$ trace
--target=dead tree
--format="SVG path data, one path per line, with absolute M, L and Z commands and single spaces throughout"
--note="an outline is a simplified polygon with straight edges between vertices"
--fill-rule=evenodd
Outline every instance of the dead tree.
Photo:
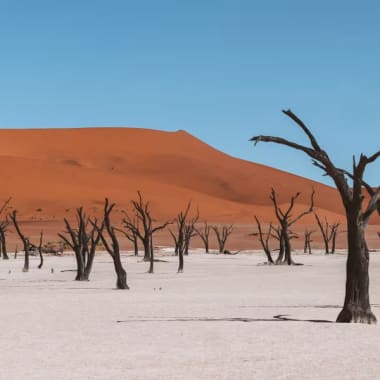
M 310 254 L 312 253 L 311 249 L 311 245 L 312 239 L 311 241 L 311 236 L 315 231 L 313 230 L 305 229 L 304 234 L 304 253 L 308 253 L 307 252 Z
M 185 223 L 184 230 L 184 254 L 187 255 L 189 254 L 190 243 L 192 238 L 197 235 L 196 231 L 195 226 L 199 219 L 199 212 L 197 211 L 196 215 L 187 223 Z
M 175 219 L 175 223 L 177 227 L 177 233 L 176 238 L 177 244 L 177 248 L 179 260 L 178 273 L 182 273 L 183 272 L 184 264 L 184 255 L 186 248 L 186 238 L 185 234 L 186 224 L 187 219 L 191 205 L 190 201 L 185 210 L 180 212 Z M 171 231 L 172 235 L 175 235 L 172 233 Z
M 2 257 L 4 260 L 8 260 L 9 258 L 7 250 L 6 234 L 8 230 L 8 227 L 10 223 L 8 220 L 4 220 L 6 221 L 0 222 L 0 246 Z
M 25 237 L 25 235 L 21 232 L 17 219 L 17 211 L 13 209 L 13 212 L 9 214 L 9 217 L 13 223 L 17 233 L 23 244 L 24 250 L 24 263 L 23 272 L 28 272 L 29 268 L 29 248 L 30 244 L 29 239 Z
M 346 213 L 347 225 L 348 257 L 347 255 L 345 296 L 343 308 L 337 318 L 337 322 L 347 322 L 376 323 L 376 317 L 372 312 L 369 297 L 369 252 L 365 237 L 365 231 L 371 215 L 377 210 L 380 215 L 380 187 L 375 190 L 363 180 L 366 167 L 377 160 L 380 155 L 380 151 L 368 156 L 361 154 L 358 162 L 354 157 L 352 172 L 337 168 L 332 162 L 328 154 L 320 146 L 314 136 L 305 124 L 291 111 L 282 111 L 289 117 L 301 128 L 308 138 L 311 146 L 305 146 L 279 137 L 267 136 L 256 136 L 251 139 L 255 144 L 259 142 L 271 142 L 302 151 L 312 159 L 313 164 L 321 169 L 333 179 L 341 198 Z M 363 206 L 363 186 L 368 193 L 370 198 L 367 205 Z M 347 177 L 352 180 L 351 187 L 348 183 Z
M 334 223 L 332 227 L 332 238 L 331 253 L 333 254 L 335 253 L 336 243 L 336 238 L 338 233 L 338 229 L 340 225 L 339 223 Z
M 131 232 L 136 234 L 141 241 L 143 245 L 144 249 L 144 261 L 150 261 L 150 267 L 148 272 L 153 274 L 154 270 L 154 259 L 153 238 L 153 234 L 160 230 L 164 229 L 170 222 L 168 221 L 164 223 L 154 227 L 153 224 L 154 221 L 151 215 L 150 206 L 149 202 L 145 202 L 143 199 L 140 191 L 138 191 L 138 200 L 132 200 L 131 203 L 133 207 L 135 213 L 137 224 L 126 214 L 126 216 L 123 220 L 124 227 Z M 140 224 L 141 228 L 138 228 Z
M 127 229 L 127 231 L 123 230 L 119 230 L 133 245 L 134 251 L 134 255 L 137 256 L 139 252 L 138 247 L 138 242 L 139 238 L 138 234 L 139 228 L 138 219 L 136 218 L 130 218 L 126 212 L 124 212 L 126 220 L 130 221 L 131 227 Z
M 40 238 L 39 242 L 38 249 L 40 260 L 40 264 L 38 265 L 38 269 L 41 269 L 43 265 L 44 260 L 43 259 L 42 249 L 43 235 L 43 231 L 41 231 L 40 234 Z
M 288 265 L 296 265 L 291 256 L 291 246 L 290 241 L 294 236 L 290 230 L 290 227 L 298 221 L 304 216 L 312 212 L 314 203 L 314 190 L 312 191 L 310 208 L 293 218 L 291 214 L 296 201 L 300 194 L 299 192 L 292 196 L 290 202 L 289 207 L 284 211 L 280 208 L 277 201 L 277 197 L 274 189 L 272 187 L 270 198 L 272 201 L 275 210 L 275 214 L 277 218 L 281 228 L 280 245 L 280 252 L 277 260 L 276 261 L 277 264 L 281 264 L 285 263 Z
M 9 224 L 10 224 L 7 218 L 5 218 L 5 220 L 0 222 L 0 251 L 4 260 L 8 260 L 9 258 L 7 252 L 6 237 L 6 233 L 8 229 Z M 3 204 L 1 208 L 0 209 L 0 215 L 3 213 L 10 202 L 11 201 L 11 197 L 9 197 Z
M 206 254 L 207 253 L 209 253 L 209 237 L 211 229 L 212 228 L 208 225 L 207 221 L 205 221 L 203 227 L 203 229 L 195 229 L 196 232 L 201 239 L 204 245 Z
M 72 249 L 75 255 L 77 266 L 77 273 L 75 279 L 77 281 L 88 281 L 91 272 L 96 250 L 100 237 L 96 220 L 92 221 L 84 214 L 82 206 L 76 210 L 76 225 L 74 228 L 65 217 L 64 221 L 66 229 L 66 235 L 59 233 L 58 235 L 63 241 L 66 244 Z
M 324 222 L 322 222 L 317 213 L 314 213 L 317 223 L 323 238 L 325 249 L 325 253 L 327 254 L 331 253 L 335 253 L 335 245 L 337 232 L 340 225 L 341 224 L 336 222 L 332 224 L 329 224 L 326 217 Z M 330 248 L 330 241 L 331 243 L 331 251 Z
M 272 265 L 275 264 L 272 257 L 271 250 L 269 246 L 269 241 L 272 236 L 272 231 L 273 227 L 272 223 L 269 224 L 268 231 L 267 233 L 264 233 L 260 222 L 256 215 L 254 217 L 256 221 L 258 232 L 252 233 L 251 236 L 258 236 L 262 247 L 266 256 L 267 256 L 268 264 Z
M 223 225 L 220 230 L 217 226 L 211 226 L 214 231 L 216 235 L 217 240 L 219 249 L 219 253 L 224 253 L 227 240 L 233 231 L 233 225 L 231 225 L 227 226 Z
M 169 231 L 169 232 L 174 242 L 174 252 L 176 256 L 179 254 L 179 244 L 177 236 L 170 228 Z
M 104 208 L 104 215 L 102 225 L 99 227 L 96 222 L 91 222 L 93 226 L 97 231 L 103 244 L 107 251 L 113 259 L 114 266 L 117 277 L 116 287 L 119 289 L 129 289 L 129 286 L 127 284 L 127 274 L 121 262 L 120 251 L 119 243 L 116 234 L 116 228 L 111 224 L 110 215 L 115 205 L 114 203 L 110 204 L 108 198 L 106 198 Z M 109 243 L 106 237 L 106 233 L 111 242 Z

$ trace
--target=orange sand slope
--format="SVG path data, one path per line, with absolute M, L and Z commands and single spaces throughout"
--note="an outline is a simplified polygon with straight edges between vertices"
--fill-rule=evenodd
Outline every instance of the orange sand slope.
M 307 207 L 312 186 L 316 192 L 316 204 L 322 214 L 332 218 L 342 220 L 342 209 L 340 200 L 335 190 L 322 184 L 261 165 L 234 158 L 216 150 L 183 131 L 169 132 L 130 128 L 86 128 L 82 129 L 0 130 L 0 170 L 2 174 L 1 199 L 13 196 L 12 205 L 20 211 L 24 217 L 61 218 L 76 207 L 83 205 L 96 213 L 100 211 L 105 195 L 115 202 L 119 210 L 127 207 L 130 199 L 136 196 L 136 191 L 141 190 L 145 198 L 150 200 L 157 220 L 171 218 L 191 200 L 193 205 L 199 208 L 202 219 L 217 222 L 251 223 L 255 213 L 265 221 L 274 220 L 272 207 L 268 196 L 272 186 L 278 191 L 280 203 L 288 201 L 292 194 L 302 191 L 297 207 L 298 211 Z

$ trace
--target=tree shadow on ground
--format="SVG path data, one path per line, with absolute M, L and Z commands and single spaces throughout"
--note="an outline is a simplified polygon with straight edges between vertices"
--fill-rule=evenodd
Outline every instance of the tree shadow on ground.
M 273 316 L 273 318 L 254 318 L 242 317 L 220 318 L 203 317 L 195 318 L 191 317 L 167 318 L 133 318 L 125 320 L 116 320 L 117 323 L 156 322 L 244 322 L 248 323 L 255 322 L 299 322 L 322 323 L 335 323 L 335 321 L 314 319 L 302 319 L 290 318 L 285 314 L 280 314 Z
M 264 306 L 256 305 L 247 305 L 243 306 L 240 306 L 240 308 L 260 308 L 258 309 L 264 308 L 262 309 L 269 308 L 274 308 L 278 309 L 285 308 L 334 308 L 338 309 L 342 307 L 341 305 L 262 305 Z

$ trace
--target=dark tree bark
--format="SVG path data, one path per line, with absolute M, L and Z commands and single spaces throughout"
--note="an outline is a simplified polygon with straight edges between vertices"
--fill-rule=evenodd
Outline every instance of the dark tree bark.
M 334 223 L 332 224 L 328 223 L 327 218 L 326 217 L 324 222 L 322 222 L 317 213 L 314 213 L 318 226 L 322 235 L 323 241 L 324 241 L 325 251 L 326 254 L 333 253 L 335 252 L 335 244 L 337 231 L 339 227 L 340 223 Z M 331 251 L 330 248 L 330 241 L 332 246 L 331 247 Z
M 127 282 L 127 274 L 121 262 L 120 251 L 119 243 L 116 234 L 116 229 L 111 223 L 110 219 L 110 215 L 115 204 L 109 204 L 109 201 L 106 197 L 104 208 L 104 216 L 103 221 L 101 227 L 97 226 L 96 222 L 92 222 L 93 227 L 96 229 L 105 248 L 112 258 L 113 260 L 115 271 L 117 276 L 117 280 L 116 285 L 117 289 L 129 289 Z M 108 243 L 105 233 L 106 232 L 111 242 L 112 243 Z
M 262 227 L 260 222 L 256 215 L 254 217 L 256 221 L 258 232 L 253 233 L 252 236 L 258 236 L 260 242 L 268 261 L 268 264 L 274 264 L 274 263 L 269 245 L 269 240 L 272 235 L 272 231 L 273 227 L 271 222 L 268 229 L 268 231 L 266 234 L 262 231 Z M 263 236 L 266 235 L 265 237 Z
M 148 272 L 149 273 L 151 274 L 154 273 L 154 250 L 153 246 L 152 235 L 150 235 L 150 247 L 151 251 L 150 256 L 150 264 Z
M 251 139 L 255 144 L 259 142 L 271 142 L 302 151 L 312 159 L 314 165 L 321 169 L 332 178 L 339 192 L 346 213 L 347 227 L 348 252 L 346 270 L 346 283 L 344 305 L 337 318 L 337 322 L 347 322 L 376 323 L 376 318 L 372 312 L 369 299 L 369 276 L 368 272 L 369 262 L 369 253 L 365 238 L 365 230 L 371 215 L 377 210 L 380 214 L 380 186 L 376 191 L 363 180 L 367 165 L 376 161 L 380 155 L 380 150 L 369 157 L 361 153 L 358 163 L 354 157 L 352 173 L 335 166 L 326 152 L 321 148 L 313 135 L 303 122 L 291 111 L 282 111 L 289 117 L 301 128 L 308 138 L 311 146 L 304 146 L 279 137 L 267 136 L 256 136 Z M 367 206 L 363 207 L 363 186 L 368 193 L 370 198 Z M 352 180 L 352 186 L 348 185 L 347 177 Z
M 69 221 L 65 218 L 64 220 L 67 236 L 60 234 L 57 235 L 74 251 L 77 265 L 77 273 L 75 279 L 77 281 L 88 281 L 89 279 L 92 268 L 97 245 L 98 245 L 100 238 L 97 226 L 97 221 L 92 221 L 84 214 L 82 206 L 76 210 L 77 216 L 76 220 L 77 224 L 75 228 L 70 225 Z M 88 231 L 90 223 L 93 227 Z
M 2 257 L 4 260 L 8 260 L 9 258 L 7 251 L 6 237 L 6 233 L 9 225 L 9 221 L 6 217 L 5 220 L 1 222 L 0 223 L 0 249 Z M 3 213 L 6 209 L 10 202 L 12 198 L 10 196 L 3 204 L 0 209 L 0 215 L 4 214 Z
M 229 236 L 230 236 L 233 231 L 233 225 L 231 225 L 227 226 L 223 225 L 220 230 L 217 226 L 211 226 L 214 231 L 216 235 L 217 240 L 219 249 L 219 253 L 224 253 L 225 249 L 225 246 Z
M 153 249 L 153 235 L 158 231 L 163 229 L 172 222 L 169 221 L 154 227 L 153 224 L 153 219 L 151 215 L 150 206 L 149 202 L 145 202 L 140 191 L 138 191 L 138 200 L 132 200 L 131 202 L 135 215 L 135 219 L 132 219 L 126 212 L 123 222 L 125 228 L 140 239 L 144 248 L 144 260 L 150 262 L 148 273 L 154 273 L 154 258 L 152 257 L 154 254 Z M 140 224 L 142 228 L 138 228 Z
M 40 260 L 40 264 L 38 265 L 38 269 L 41 269 L 43 265 L 44 259 L 43 261 L 42 246 L 43 237 L 43 233 L 41 230 L 40 234 L 40 238 L 39 242 L 38 249 Z
M 8 260 L 9 258 L 7 250 L 6 235 L 8 229 L 9 223 L 9 221 L 7 220 L 5 221 L 0 223 L 0 244 L 2 257 L 4 260 Z
M 169 229 L 169 232 L 173 239 L 174 243 L 174 250 L 175 256 L 178 256 L 179 250 L 179 246 L 177 236 L 174 232 Z
M 310 254 L 312 253 L 311 248 L 311 244 L 312 240 L 311 239 L 311 235 L 315 232 L 314 230 L 310 230 L 306 229 L 304 232 L 304 253 L 308 253 L 307 252 Z
M 138 244 L 137 235 L 134 235 L 133 238 L 132 243 L 133 241 L 134 249 L 134 255 L 137 256 L 138 256 L 139 251 L 138 246 Z
M 212 228 L 208 225 L 207 221 L 205 221 L 203 227 L 203 229 L 196 229 L 196 232 L 203 242 L 205 248 L 205 252 L 208 253 L 209 253 L 209 237 L 211 229 Z
M 197 235 L 196 231 L 195 226 L 199 219 L 199 212 L 197 211 L 196 215 L 187 223 L 185 223 L 184 230 L 184 254 L 187 255 L 189 254 L 190 243 L 192 238 Z
M 15 209 L 10 215 L 9 213 L 9 217 L 13 223 L 17 233 L 23 244 L 24 250 L 24 264 L 23 271 L 28 273 L 29 269 L 29 251 L 30 243 L 29 241 L 21 231 L 17 220 L 17 212 Z
M 285 263 L 289 265 L 293 265 L 297 264 L 293 260 L 291 254 L 291 245 L 290 240 L 296 236 L 291 232 L 290 227 L 298 221 L 304 216 L 312 212 L 314 203 L 314 190 L 312 191 L 311 198 L 311 203 L 309 209 L 301 213 L 295 217 L 292 216 L 291 211 L 292 211 L 296 201 L 300 194 L 299 192 L 292 196 L 290 202 L 289 207 L 284 211 L 280 208 L 277 201 L 277 197 L 274 189 L 272 187 L 270 198 L 272 201 L 275 210 L 275 214 L 281 227 L 280 240 L 280 253 L 278 258 L 276 261 L 277 264 Z
M 336 245 L 336 239 L 338 232 L 338 231 L 340 224 L 338 223 L 334 223 L 332 226 L 332 237 L 331 242 L 332 240 L 331 249 L 331 253 L 333 254 L 335 253 Z
M 139 227 L 139 223 L 137 218 L 130 218 L 127 213 L 123 212 L 126 216 L 126 221 L 127 219 L 128 223 L 124 223 L 127 228 L 127 231 L 123 230 L 120 230 L 127 239 L 132 242 L 134 250 L 134 256 L 138 256 L 139 251 L 138 247 L 139 233 L 138 235 Z
M 184 268 L 184 256 L 186 248 L 186 238 L 185 234 L 186 226 L 187 219 L 191 205 L 190 201 L 185 210 L 180 212 L 175 219 L 175 223 L 177 227 L 177 233 L 176 237 L 179 262 L 178 271 L 178 273 L 182 273 Z

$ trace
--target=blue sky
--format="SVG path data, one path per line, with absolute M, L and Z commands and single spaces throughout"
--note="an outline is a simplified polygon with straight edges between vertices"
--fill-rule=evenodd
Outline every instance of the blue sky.
M 166 130 L 184 129 L 213 146 L 235 156 L 272 166 L 321 181 L 329 183 L 302 153 L 296 153 L 282 147 L 261 144 L 254 148 L 247 140 L 255 134 L 279 135 L 307 143 L 294 125 L 281 114 L 281 109 L 290 108 L 308 123 L 320 142 L 339 166 L 350 168 L 353 154 L 363 152 L 370 154 L 380 149 L 380 22 L 380 5 L 375 1 L 304 1 L 175 0 L 56 0 L 0 1 L 0 128 L 46 128 L 100 126 L 130 126 Z M 372 185 L 379 185 L 379 164 L 369 168 L 367 178 Z

